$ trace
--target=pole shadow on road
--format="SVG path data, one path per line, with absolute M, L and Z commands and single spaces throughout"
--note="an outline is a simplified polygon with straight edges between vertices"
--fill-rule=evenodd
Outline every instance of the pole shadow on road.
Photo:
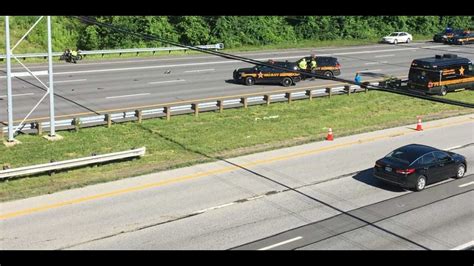
M 369 168 L 359 172 L 351 178 L 364 183 L 371 186 L 386 190 L 393 192 L 403 192 L 406 190 L 402 188 L 382 181 L 373 176 L 373 168 Z

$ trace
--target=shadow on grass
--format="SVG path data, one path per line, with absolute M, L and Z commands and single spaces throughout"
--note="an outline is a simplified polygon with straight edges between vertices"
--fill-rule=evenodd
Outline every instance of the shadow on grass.
M 373 170 L 374 169 L 370 168 L 365 170 L 361 171 L 352 177 L 354 179 L 361 182 L 374 187 L 386 190 L 393 192 L 403 192 L 406 190 L 402 188 L 382 181 L 373 176 Z

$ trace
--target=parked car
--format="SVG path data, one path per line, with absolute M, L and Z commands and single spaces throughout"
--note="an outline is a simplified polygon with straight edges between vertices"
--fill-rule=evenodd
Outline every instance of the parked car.
M 456 29 L 452 29 L 448 28 L 442 32 L 438 33 L 433 36 L 433 41 L 436 42 L 444 42 L 442 43 L 448 42 L 448 39 L 453 37 L 453 36 L 457 34 L 462 33 L 462 30 Z
M 238 83 L 242 83 L 248 86 L 253 85 L 257 83 L 268 84 L 280 84 L 286 87 L 294 85 L 301 80 L 301 75 L 297 71 L 291 71 L 297 69 L 295 64 L 290 62 L 281 62 L 269 61 L 269 64 L 274 64 L 285 68 L 289 70 L 279 69 L 261 65 L 257 65 L 253 67 L 249 68 L 242 68 L 234 70 L 233 75 L 233 79 Z
M 466 172 L 467 166 L 465 157 L 459 154 L 452 152 L 440 150 L 433 147 L 417 144 L 411 144 L 398 148 L 391 152 L 383 158 L 376 161 L 373 171 L 374 176 L 379 179 L 405 188 L 409 188 L 418 191 L 423 190 L 427 184 L 431 184 L 451 177 L 462 178 Z
M 422 58 L 413 60 L 409 71 L 408 80 L 408 88 L 422 92 L 426 94 L 438 94 L 444 96 L 449 92 L 465 89 L 474 88 L 474 73 L 472 61 L 467 58 L 459 57 L 455 54 L 446 54 L 442 55 L 435 55 L 434 57 Z
M 474 43 L 474 32 L 468 31 L 463 31 L 462 33 L 456 34 L 453 37 L 449 38 L 448 37 L 447 43 L 450 44 L 454 44 L 461 45 Z
M 313 56 L 304 57 L 304 59 L 308 62 L 307 65 L 308 65 L 307 69 L 302 70 L 309 73 L 313 72 L 318 75 L 323 75 L 330 78 L 341 74 L 341 66 L 336 57 L 324 56 L 315 56 L 316 62 L 316 68 L 313 70 L 311 70 L 310 64 L 312 57 Z M 297 65 L 303 58 L 300 58 L 295 64 Z M 303 79 L 306 78 L 311 77 L 309 76 L 303 75 Z
M 384 43 L 389 43 L 393 44 L 402 43 L 408 43 L 412 41 L 413 41 L 413 39 L 412 35 L 406 32 L 394 32 L 389 35 L 382 38 L 381 42 Z

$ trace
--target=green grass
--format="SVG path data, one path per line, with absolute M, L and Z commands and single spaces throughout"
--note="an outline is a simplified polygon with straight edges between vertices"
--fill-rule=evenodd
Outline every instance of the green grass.
M 114 125 L 109 129 L 102 127 L 82 129 L 78 132 L 70 131 L 59 131 L 65 139 L 55 142 L 50 142 L 38 136 L 30 135 L 20 135 L 16 138 L 23 143 L 12 147 L 0 146 L 0 165 L 8 164 L 12 167 L 17 167 L 48 162 L 52 159 L 57 161 L 88 156 L 93 153 L 105 153 L 125 150 L 135 147 L 145 146 L 147 150 L 146 156 L 138 160 L 120 162 L 94 167 L 86 167 L 50 175 L 40 175 L 0 182 L 0 201 L 4 201 L 55 192 L 61 190 L 179 167 L 211 161 L 218 157 L 229 157 L 321 140 L 326 136 L 328 127 L 332 127 L 336 138 L 346 135 L 415 123 L 417 115 L 425 116 L 424 121 L 474 112 L 470 109 L 431 102 L 383 92 L 372 91 L 367 94 L 363 93 L 335 96 L 331 99 L 325 98 L 316 98 L 312 101 L 304 100 L 288 103 L 276 103 L 269 106 L 253 106 L 246 109 L 230 109 L 220 113 L 211 112 L 201 113 L 198 118 L 191 115 L 173 116 L 169 122 L 163 119 L 144 120 L 142 124 L 132 122 Z M 474 91 L 463 91 L 448 94 L 448 98 L 462 99 L 463 101 L 474 102 Z M 273 119 L 262 119 L 271 116 L 278 117 Z

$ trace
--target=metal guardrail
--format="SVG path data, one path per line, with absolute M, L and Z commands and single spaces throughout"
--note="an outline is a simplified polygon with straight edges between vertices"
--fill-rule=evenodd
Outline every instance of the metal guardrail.
M 188 48 L 178 47 L 160 47 L 158 48 L 139 48 L 125 49 L 103 50 L 95 50 L 87 51 L 81 50 L 80 54 L 84 56 L 89 55 L 97 55 L 114 54 L 118 54 L 120 55 L 124 53 L 134 53 L 138 54 L 142 52 L 150 52 L 154 53 L 160 51 L 169 51 L 169 52 L 177 50 L 188 50 Z M 18 58 L 41 58 L 41 57 L 45 58 L 49 57 L 47 53 L 31 53 L 27 54 L 14 54 Z M 219 44 L 203 45 L 196 46 L 194 47 L 205 49 L 212 49 L 217 50 L 224 49 L 224 43 L 217 43 Z M 56 57 L 61 56 L 64 52 L 53 52 L 52 56 Z M 0 60 L 6 59 L 6 55 L 0 53 Z
M 206 102 L 192 101 L 186 101 L 181 105 L 166 106 L 166 104 L 158 105 L 152 109 L 141 110 L 141 117 L 144 119 L 167 116 L 185 114 L 196 112 L 196 108 L 201 112 L 212 111 L 222 109 L 245 107 L 245 105 L 255 105 L 264 104 L 268 102 L 278 102 L 285 101 L 291 98 L 292 100 L 309 98 L 308 91 L 310 91 L 311 97 L 320 97 L 332 95 L 344 94 L 361 92 L 367 90 L 357 85 L 332 87 L 330 94 L 327 90 L 330 88 L 312 89 L 303 89 L 299 91 L 296 89 L 291 89 L 286 92 L 272 94 L 258 95 L 253 95 L 249 97 L 245 97 L 246 103 L 241 102 L 244 97 L 236 96 L 236 98 L 223 97 L 220 99 L 211 100 Z M 85 127 L 109 124 L 112 120 L 114 123 L 130 121 L 137 119 L 137 110 L 128 110 L 124 109 L 122 112 L 90 116 L 65 119 L 56 121 L 57 130 L 74 129 L 78 124 L 80 128 Z M 25 123 L 21 131 L 25 133 L 39 131 L 38 126 L 42 130 L 50 128 L 49 121 L 40 122 L 40 121 Z M 8 128 L 3 126 L 3 133 L 8 133 Z M 370 83 L 370 85 L 376 85 L 379 83 Z M 218 105 L 221 100 L 222 107 Z M 110 121 L 107 121 L 107 114 Z M 169 108 L 168 114 L 166 108 Z
M 116 160 L 133 157 L 140 157 L 145 154 L 146 148 L 142 147 L 143 148 L 134 149 L 127 151 L 98 155 L 63 161 L 49 163 L 17 168 L 8 169 L 0 171 L 0 180 L 6 179 L 6 178 L 24 175 L 28 175 L 61 169 L 77 167 L 91 164 L 95 164 L 109 161 Z

